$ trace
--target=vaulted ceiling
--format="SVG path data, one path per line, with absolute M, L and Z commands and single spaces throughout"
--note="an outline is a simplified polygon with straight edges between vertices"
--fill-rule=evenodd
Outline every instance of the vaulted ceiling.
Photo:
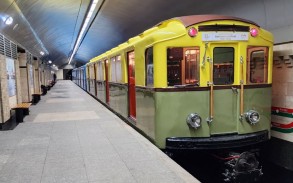
M 151 27 L 163 20 L 178 16 L 197 14 L 213 14 L 230 15 L 251 20 L 274 33 L 276 43 L 293 41 L 293 19 L 290 12 L 293 7 L 293 1 L 289 0 L 256 0 L 252 1 L 242 0 L 185 0 L 181 1 L 175 0 L 100 0 L 98 5 L 102 5 L 96 9 L 88 30 L 76 54 L 73 59 L 73 64 L 83 64 L 87 62 L 92 58 L 108 50 Z M 91 0 L 0 0 L 0 33 L 4 35 L 24 48 L 36 56 L 46 60 L 52 60 L 60 69 L 68 63 L 68 59 L 72 51 Z M 4 22 L 10 15 L 14 20 L 11 25 L 6 25 Z M 40 55 L 41 51 L 45 52 L 44 56 Z

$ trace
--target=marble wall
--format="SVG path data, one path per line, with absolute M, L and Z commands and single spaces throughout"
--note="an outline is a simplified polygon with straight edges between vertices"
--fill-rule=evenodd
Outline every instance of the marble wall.
M 40 79 L 40 71 L 39 67 L 40 63 L 39 65 L 39 60 L 37 59 L 38 60 L 34 60 L 33 67 L 34 65 L 34 93 L 41 93 L 40 82 L 41 82 Z
M 22 102 L 31 102 L 32 99 L 28 81 L 28 74 L 27 61 L 27 57 L 26 53 L 19 53 L 19 62 L 20 76 L 21 88 Z
M 22 95 L 21 88 L 22 84 L 21 86 L 20 70 L 19 65 L 20 67 L 19 60 L 15 60 L 15 67 L 16 81 L 16 85 L 17 99 L 17 103 L 22 103 Z
M 1 93 L 0 91 L 1 97 L 0 95 L 1 101 L 1 123 L 4 123 L 10 119 L 10 106 L 9 102 L 8 85 L 6 67 L 6 56 L 0 55 L 0 75 L 1 89 L 0 87 Z
M 293 106 L 293 43 L 289 43 L 291 44 L 278 45 L 274 46 L 274 56 L 273 77 L 273 85 L 272 92 L 273 96 L 272 101 L 272 105 L 278 107 L 291 108 L 292 110 Z

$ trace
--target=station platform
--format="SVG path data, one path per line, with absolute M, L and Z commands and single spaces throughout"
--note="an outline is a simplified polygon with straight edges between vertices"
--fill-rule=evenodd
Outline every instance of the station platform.
M 137 182 L 142 183 L 180 183 L 186 182 L 190 183 L 198 181 L 145 138 L 71 81 L 58 81 L 52 89 L 46 95 L 42 97 L 39 103 L 30 107 L 30 115 L 24 118 L 24 122 L 19 124 L 13 131 L 0 131 L 0 182 L 18 183 L 76 183 L 117 183 L 133 183 Z

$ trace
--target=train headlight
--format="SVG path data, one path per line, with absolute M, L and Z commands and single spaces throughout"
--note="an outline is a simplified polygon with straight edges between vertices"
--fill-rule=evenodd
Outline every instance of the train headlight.
M 260 118 L 260 116 L 258 112 L 254 110 L 249 110 L 245 115 L 247 122 L 248 122 L 253 125 L 259 122 Z
M 192 113 L 188 115 L 186 121 L 189 126 L 196 129 L 200 127 L 201 126 L 201 122 L 202 120 L 200 116 L 196 113 Z
M 257 28 L 251 28 L 250 31 L 251 36 L 254 37 L 258 36 L 258 34 L 259 32 Z
M 192 27 L 188 30 L 188 35 L 191 37 L 195 37 L 196 36 L 198 32 L 196 28 Z

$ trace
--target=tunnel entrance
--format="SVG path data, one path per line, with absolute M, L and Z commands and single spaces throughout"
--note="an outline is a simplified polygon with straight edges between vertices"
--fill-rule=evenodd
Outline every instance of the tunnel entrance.
M 63 69 L 63 76 L 64 80 L 71 80 L 72 78 L 72 69 Z

